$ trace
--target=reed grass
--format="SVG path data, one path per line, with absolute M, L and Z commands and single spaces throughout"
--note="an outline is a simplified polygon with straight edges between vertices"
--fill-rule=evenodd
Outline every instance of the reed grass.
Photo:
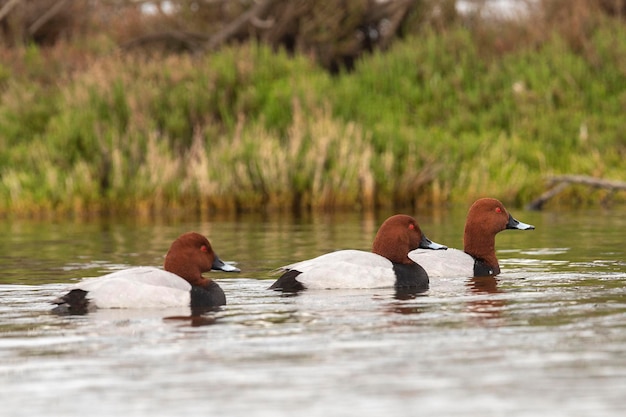
M 87 68 L 60 76 L 52 84 L 40 50 L 29 48 L 22 63 L 28 71 L 16 76 L 8 66 L 0 64 L 0 212 L 25 214 L 103 212 L 133 212 L 146 215 L 178 210 L 195 212 L 312 209 L 371 209 L 377 207 L 413 207 L 430 204 L 467 203 L 480 196 L 492 195 L 512 204 L 524 204 L 543 190 L 543 180 L 547 175 L 576 173 L 625 180 L 626 141 L 624 131 L 626 68 L 626 31 L 623 25 L 609 23 L 595 33 L 583 54 L 572 49 L 558 36 L 538 48 L 517 50 L 498 59 L 483 55 L 471 32 L 463 28 L 409 38 L 388 50 L 363 58 L 352 72 L 331 77 L 304 56 L 292 57 L 259 44 L 239 45 L 205 57 L 179 56 L 146 57 L 113 53 L 94 58 Z M 565 202 L 594 202 L 599 195 L 574 188 L 560 198 Z

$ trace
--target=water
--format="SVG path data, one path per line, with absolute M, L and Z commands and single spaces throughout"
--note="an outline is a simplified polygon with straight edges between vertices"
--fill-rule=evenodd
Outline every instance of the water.
M 252 416 L 331 416 L 431 415 L 446 416 L 622 416 L 626 411 L 626 285 L 626 210 L 529 213 L 513 209 L 515 217 L 538 227 L 535 231 L 505 231 L 498 235 L 497 246 L 503 272 L 497 279 L 452 280 L 432 279 L 429 293 L 410 299 L 396 299 L 393 290 L 310 291 L 298 296 L 285 296 L 266 290 L 274 277 L 268 272 L 281 265 L 340 248 L 368 249 L 380 223 L 388 212 L 377 217 L 348 214 L 298 218 L 251 216 L 192 221 L 176 219 L 142 223 L 99 220 L 64 222 L 0 221 L 0 299 L 0 412 L 6 416 L 75 415 L 173 416 L 197 415 Z M 160 265 L 171 240 L 188 229 L 207 234 L 222 259 L 237 261 L 242 274 L 213 273 L 227 294 L 229 304 L 221 311 L 192 320 L 185 309 L 150 311 L 102 310 L 84 317 L 58 317 L 50 314 L 50 300 L 63 293 L 68 284 L 86 276 L 94 276 L 132 265 Z M 416 215 L 430 239 L 454 247 L 461 246 L 464 211 L 426 211 Z

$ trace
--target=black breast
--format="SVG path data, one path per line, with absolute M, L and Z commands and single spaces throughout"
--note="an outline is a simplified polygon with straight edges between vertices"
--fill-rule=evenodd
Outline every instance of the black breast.
M 206 287 L 192 286 L 191 293 L 191 299 L 190 306 L 194 314 L 198 314 L 226 304 L 226 298 L 224 293 L 220 286 L 212 280 Z
M 396 281 L 395 288 L 398 290 L 406 290 L 418 292 L 422 292 L 429 289 L 429 278 L 425 270 L 419 265 L 414 263 L 410 264 L 404 264 L 394 263 L 393 267 L 396 277 Z
M 474 268 L 474 277 L 491 276 L 496 275 L 500 273 L 499 267 L 494 268 L 482 260 L 480 259 L 475 259 Z

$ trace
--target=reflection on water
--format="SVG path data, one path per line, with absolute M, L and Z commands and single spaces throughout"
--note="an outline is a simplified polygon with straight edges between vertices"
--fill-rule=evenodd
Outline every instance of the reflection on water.
M 496 296 L 488 296 L 467 302 L 467 310 L 481 320 L 488 319 L 497 319 L 501 318 L 503 313 L 506 302 L 505 298 L 500 298 Z M 503 292 L 498 287 L 498 282 L 496 277 L 492 276 L 469 278 L 466 284 L 470 292 L 476 294 L 491 295 Z
M 626 221 L 625 212 L 515 213 L 517 217 L 538 227 L 531 233 L 502 232 L 496 239 L 502 271 L 501 276 L 461 279 L 432 279 L 427 293 L 400 294 L 390 290 L 309 291 L 294 296 L 266 290 L 276 277 L 269 273 L 278 266 L 340 248 L 369 249 L 378 225 L 389 213 L 366 217 L 350 214 L 314 216 L 302 218 L 253 216 L 197 221 L 172 220 L 155 224 L 118 221 L 55 223 L 0 220 L 0 299 L 0 403 L 4 412 L 12 416 L 57 415 L 143 415 L 310 416 L 448 415 L 538 416 L 622 416 L 626 379 L 626 264 L 624 256 Z M 149 310 L 102 310 L 82 317 L 60 317 L 50 314 L 50 302 L 80 277 L 98 275 L 128 266 L 161 264 L 170 241 L 188 229 L 207 234 L 223 260 L 236 261 L 242 272 L 237 279 L 228 274 L 212 273 L 227 294 L 228 305 L 216 311 L 193 317 L 187 309 Z M 416 213 L 422 227 L 431 239 L 455 247 L 461 247 L 464 213 Z

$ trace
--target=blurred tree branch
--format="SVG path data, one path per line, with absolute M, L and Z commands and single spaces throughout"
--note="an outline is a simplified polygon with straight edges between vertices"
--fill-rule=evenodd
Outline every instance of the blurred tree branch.
M 0 21 L 2 21 L 9 12 L 10 14 L 11 10 L 22 0 L 9 0 L 4 4 L 0 10 Z
M 55 3 L 46 11 L 40 16 L 39 16 L 35 22 L 31 24 L 28 30 L 29 35 L 33 35 L 45 24 L 63 9 L 67 6 L 68 0 L 60 0 Z
M 204 19 L 204 24 L 188 25 L 202 28 L 204 30 L 174 30 L 163 27 L 136 37 L 122 46 L 126 48 L 146 47 L 157 44 L 170 49 L 198 52 L 213 51 L 229 43 L 255 39 L 268 43 L 275 48 L 284 48 L 291 52 L 297 51 L 315 56 L 322 65 L 334 71 L 344 68 L 350 68 L 359 55 L 377 48 L 386 48 L 399 33 L 401 25 L 411 11 L 419 4 L 420 0 L 394 0 L 383 2 L 376 0 L 272 0 L 240 1 L 237 8 L 227 2 L 216 0 L 201 2 L 180 1 L 174 1 L 175 19 Z
M 7 46 L 28 44 L 52 45 L 60 39 L 68 40 L 90 34 L 105 34 L 124 49 L 150 50 L 154 49 L 172 52 L 208 53 L 229 44 L 256 40 L 292 53 L 299 52 L 310 56 L 332 72 L 351 68 L 362 54 L 387 48 L 397 39 L 426 28 L 442 31 L 460 22 L 472 29 L 496 50 L 506 52 L 523 43 L 540 44 L 554 28 L 571 44 L 584 51 L 587 39 L 601 20 L 595 18 L 601 14 L 622 20 L 626 19 L 626 0 L 517 0 L 529 11 L 526 22 L 498 21 L 498 17 L 488 12 L 496 4 L 495 0 L 405 0 L 24 0 L 0 0 L 0 43 Z

